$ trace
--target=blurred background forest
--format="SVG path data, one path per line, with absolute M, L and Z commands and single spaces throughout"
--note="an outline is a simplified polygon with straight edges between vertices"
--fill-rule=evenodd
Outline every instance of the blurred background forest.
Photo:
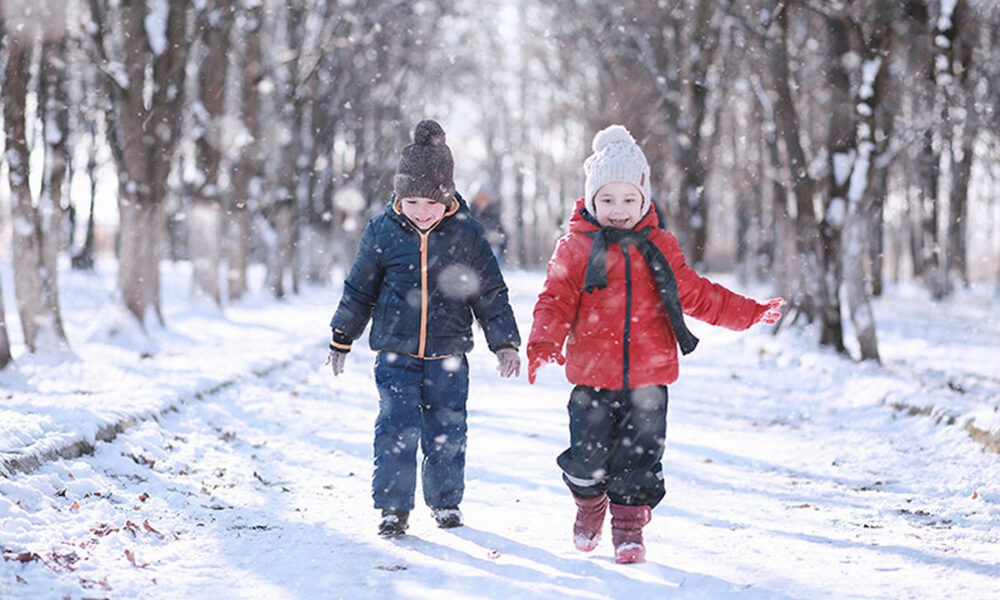
M 4 312 L 17 310 L 29 352 L 68 347 L 61 323 L 58 275 L 61 264 L 91 270 L 99 254 L 118 257 L 118 300 L 142 325 L 161 321 L 159 261 L 190 260 L 193 289 L 222 307 L 248 294 L 248 265 L 266 264 L 266 288 L 278 297 L 296 293 L 306 282 L 324 284 L 352 259 L 363 224 L 389 201 L 392 172 L 416 122 L 430 116 L 442 122 L 456 159 L 458 190 L 468 198 L 482 191 L 496 199 L 507 234 L 506 266 L 543 267 L 583 187 L 582 166 L 594 131 L 621 122 L 634 133 L 652 165 L 654 200 L 696 268 L 735 272 L 743 282 L 766 282 L 791 302 L 782 327 L 813 324 L 820 344 L 845 352 L 845 330 L 856 336 L 861 358 L 878 360 L 876 328 L 869 303 L 895 281 L 916 281 L 936 301 L 975 281 L 1000 286 L 1000 69 L 1000 5 L 986 0 L 666 0 L 634 2 L 567 0 L 0 0 L 3 150 L 0 166 L 0 262 L 10 262 L 16 306 L 0 306 L 0 367 L 11 359 Z

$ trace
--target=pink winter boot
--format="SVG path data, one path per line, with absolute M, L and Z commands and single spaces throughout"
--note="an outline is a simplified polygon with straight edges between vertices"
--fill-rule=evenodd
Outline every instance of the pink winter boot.
M 608 502 L 608 497 L 604 492 L 598 496 L 590 498 L 584 498 L 572 493 L 578 509 L 573 529 L 575 547 L 580 551 L 589 552 L 596 548 L 600 540 Z
M 643 543 L 642 528 L 651 520 L 651 510 L 649 506 L 630 506 L 611 503 L 610 508 L 612 517 L 611 521 L 616 563 L 620 564 L 645 562 L 645 548 Z

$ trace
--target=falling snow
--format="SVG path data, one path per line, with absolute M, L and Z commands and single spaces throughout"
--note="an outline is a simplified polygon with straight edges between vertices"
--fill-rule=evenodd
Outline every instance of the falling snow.
M 260 295 L 221 314 L 201 310 L 186 297 L 188 273 L 178 265 L 164 269 L 168 329 L 152 330 L 148 348 L 120 337 L 100 335 L 114 320 L 93 286 L 113 286 L 114 264 L 100 264 L 97 277 L 66 273 L 67 329 L 79 358 L 56 366 L 27 360 L 15 339 L 18 369 L 0 374 L 6 397 L 0 416 L 3 464 L 18 453 L 53 451 L 81 438 L 96 444 L 93 455 L 47 461 L 33 472 L 0 479 L 0 596 L 13 600 L 55 597 L 297 598 L 342 597 L 587 598 L 989 598 L 999 586 L 1000 461 L 968 436 L 965 423 L 1000 433 L 993 358 L 1000 350 L 1000 325 L 990 319 L 990 290 L 974 289 L 927 311 L 926 291 L 894 286 L 873 305 L 885 367 L 862 365 L 817 348 L 811 333 L 734 332 L 692 323 L 703 344 L 682 363 L 681 380 L 670 388 L 669 430 L 663 472 L 668 494 L 644 530 L 649 560 L 645 565 L 614 565 L 607 526 L 604 539 L 591 554 L 574 550 L 571 529 L 575 509 L 553 458 L 569 444 L 565 407 L 571 387 L 558 367 L 545 367 L 535 385 L 496 377 L 494 359 L 481 342 L 470 356 L 469 440 L 463 529 L 440 530 L 425 507 L 415 507 L 407 537 L 395 542 L 377 538 L 370 493 L 372 423 L 379 408 L 370 352 L 362 342 L 348 356 L 346 373 L 335 380 L 322 364 L 333 291 L 319 288 L 280 303 Z M 525 325 L 545 273 L 507 271 L 516 316 Z M 148 417 L 108 442 L 94 442 L 98 431 L 131 416 Z

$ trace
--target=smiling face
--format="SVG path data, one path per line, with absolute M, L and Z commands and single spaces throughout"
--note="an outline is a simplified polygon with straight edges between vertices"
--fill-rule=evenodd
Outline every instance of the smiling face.
M 642 218 L 641 210 L 643 202 L 642 194 L 634 185 L 624 182 L 611 182 L 602 186 L 594 196 L 595 217 L 601 226 L 610 226 L 623 229 L 630 229 L 635 227 Z
M 409 220 L 421 230 L 425 230 L 429 229 L 438 223 L 443 217 L 447 207 L 441 203 L 428 198 L 420 197 L 408 197 L 401 200 L 402 212 Z

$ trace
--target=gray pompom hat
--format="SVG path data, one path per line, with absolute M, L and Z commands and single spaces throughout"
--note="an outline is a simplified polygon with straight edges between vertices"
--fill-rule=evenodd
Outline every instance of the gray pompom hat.
M 450 204 L 455 194 L 455 185 L 453 176 L 454 162 L 450 148 L 445 144 L 446 137 L 443 128 L 435 120 L 427 119 L 420 122 L 414 130 L 413 137 L 414 142 L 404 148 L 393 180 L 394 192 L 397 199 L 412 197 L 422 197 L 446 204 Z
M 592 144 L 593 153 L 584 161 L 585 183 L 585 206 L 592 215 L 596 215 L 594 197 L 603 185 L 613 182 L 625 182 L 633 185 L 642 193 L 641 215 L 645 215 L 650 207 L 650 167 L 644 154 L 630 133 L 624 126 L 615 124 L 601 130 L 594 136 Z

